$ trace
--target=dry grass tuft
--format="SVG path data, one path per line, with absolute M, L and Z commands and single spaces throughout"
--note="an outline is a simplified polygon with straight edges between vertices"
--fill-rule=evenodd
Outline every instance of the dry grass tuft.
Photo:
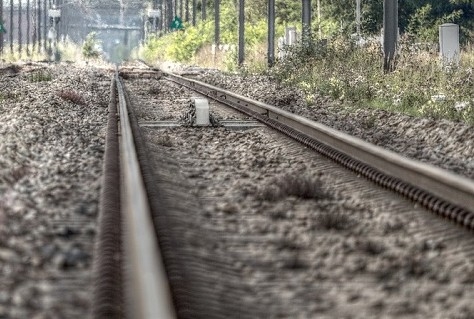
M 300 270 L 304 270 L 309 268 L 309 266 L 306 262 L 302 260 L 299 254 L 295 254 L 292 256 L 287 258 L 282 265 L 284 269 L 296 271 Z
M 53 77 L 51 73 L 49 71 L 43 70 L 37 70 L 39 71 L 32 72 L 29 76 L 28 78 L 30 82 L 36 83 L 39 82 L 47 82 L 52 81 Z
M 21 66 L 20 66 L 16 64 L 13 64 L 3 68 L 0 68 L 0 74 L 18 74 L 22 70 Z
M 426 256 L 411 253 L 409 254 L 396 256 L 388 254 L 384 254 L 382 261 L 375 273 L 375 274 L 379 281 L 386 282 L 398 278 L 421 278 L 425 276 L 432 277 L 438 277 L 438 272 L 436 268 Z
M 392 220 L 390 220 L 384 223 L 383 228 L 383 230 L 384 234 L 388 234 L 404 230 L 405 228 L 405 223 L 399 218 L 395 218 Z
M 73 103 L 79 105 L 86 105 L 86 103 L 82 96 L 76 92 L 71 90 L 66 90 L 68 91 L 62 91 L 58 92 L 58 96 L 65 100 Z
M 328 212 L 322 213 L 318 215 L 318 224 L 323 228 L 327 230 L 344 230 L 348 229 L 354 225 L 355 221 L 345 213 L 337 211 L 333 212 Z
M 148 94 L 153 95 L 160 95 L 162 92 L 160 88 L 161 87 L 155 86 L 153 86 L 148 89 Z
M 28 167 L 24 166 L 18 166 L 20 167 L 16 167 L 10 170 L 9 174 L 7 175 L 5 179 L 8 184 L 12 186 L 29 173 L 30 169 Z
M 322 182 L 319 180 L 311 177 L 298 175 L 299 176 L 285 175 L 275 179 L 260 192 L 260 198 L 269 201 L 276 201 L 288 196 L 293 196 L 298 198 L 319 200 L 328 199 L 332 199 L 332 196 L 325 191 L 322 186 Z
M 297 251 L 301 250 L 302 247 L 300 245 L 293 241 L 287 238 L 283 238 L 278 242 L 277 246 L 277 250 L 281 251 L 284 250 Z
M 383 242 L 377 241 L 376 241 L 372 239 L 363 240 L 361 239 L 357 244 L 358 246 L 361 250 L 369 255 L 375 256 L 380 254 L 384 252 L 386 249 L 386 247 Z
M 160 135 L 155 138 L 154 137 L 153 143 L 155 143 L 158 145 L 160 145 L 166 147 L 172 147 L 173 145 L 173 143 L 170 136 L 166 134 L 164 135 Z

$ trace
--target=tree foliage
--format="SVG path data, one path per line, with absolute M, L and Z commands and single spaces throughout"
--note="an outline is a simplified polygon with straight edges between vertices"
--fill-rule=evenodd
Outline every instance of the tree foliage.
M 401 2 L 400 13 L 400 27 L 403 32 L 407 32 L 413 35 L 420 40 L 425 41 L 436 41 L 438 34 L 438 26 L 444 23 L 455 23 L 460 25 L 461 31 L 461 38 L 463 42 L 473 41 L 474 32 L 474 2 L 470 0 L 431 1 L 425 0 L 406 0 Z
M 436 43 L 438 39 L 438 29 L 440 24 L 449 22 L 459 24 L 461 29 L 461 38 L 463 42 L 472 42 L 474 38 L 474 0 L 399 0 L 399 26 L 401 33 L 409 33 L 416 41 Z M 214 37 L 214 23 L 213 19 L 214 5 L 214 0 L 198 0 L 198 7 L 201 8 L 202 1 L 206 1 L 207 21 L 198 21 L 197 27 L 192 27 L 187 23 L 185 32 L 169 34 L 163 38 L 154 38 L 146 44 L 148 54 L 155 50 L 160 52 L 161 57 L 181 61 L 189 61 L 198 50 L 204 46 L 212 44 Z M 320 0 L 321 23 L 318 25 L 318 1 L 312 0 L 312 7 L 313 22 L 312 27 L 314 31 L 321 29 L 323 38 L 340 37 L 347 37 L 356 32 L 355 18 L 356 0 Z M 252 46 L 266 42 L 268 11 L 268 0 L 245 0 L 246 28 L 245 42 L 247 46 Z M 238 41 L 238 14 L 239 0 L 220 0 L 221 15 L 220 34 L 221 43 L 235 45 Z M 285 26 L 295 26 L 301 30 L 301 20 L 302 0 L 275 0 L 276 22 L 277 36 L 283 36 Z M 383 24 L 383 6 L 384 0 L 361 0 L 362 17 L 361 29 L 364 36 L 379 35 Z M 167 3 L 182 0 L 162 0 L 162 3 Z
M 401 32 L 409 32 L 420 40 L 431 41 L 435 41 L 437 37 L 438 28 L 440 24 L 449 22 L 459 24 L 462 31 L 462 38 L 466 41 L 472 40 L 474 27 L 474 1 L 470 0 L 399 0 L 399 27 Z M 350 1 L 344 0 L 321 0 L 323 15 L 324 19 L 335 20 L 339 23 L 344 33 L 349 34 L 355 31 L 355 0 Z M 362 8 L 362 29 L 365 33 L 370 34 L 378 33 L 381 29 L 383 25 L 383 0 L 361 0 Z

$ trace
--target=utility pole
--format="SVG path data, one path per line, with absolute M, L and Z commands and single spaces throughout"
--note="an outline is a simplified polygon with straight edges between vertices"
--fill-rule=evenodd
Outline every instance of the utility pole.
M 3 55 L 4 47 L 4 31 L 5 25 L 4 27 L 3 10 L 3 0 L 0 0 L 0 22 L 3 28 L 4 29 L 0 30 L 0 55 Z
M 197 0 L 193 0 L 192 3 L 192 25 L 195 26 L 196 26 L 197 10 Z
M 398 32 L 398 0 L 384 0 L 384 16 L 383 20 L 384 32 L 383 40 L 384 58 L 384 71 L 387 72 L 393 71 L 394 67 L 393 63 L 395 58 L 397 44 Z
M 159 12 L 159 13 L 155 20 L 155 24 L 156 29 L 154 31 L 160 30 L 160 31 L 162 30 L 163 22 L 163 10 L 161 0 L 160 1 L 160 3 L 158 3 L 158 0 L 154 0 L 153 3 L 152 9 L 154 10 L 158 10 Z
M 47 7 L 47 0 L 44 0 L 43 5 L 43 27 L 44 25 L 43 32 L 43 46 L 44 50 L 46 50 L 48 46 L 48 40 L 47 36 L 48 28 L 48 21 L 47 16 L 48 12 Z
M 357 37 L 358 41 L 360 41 L 361 35 L 361 0 L 356 0 L 356 29 Z
M 9 29 L 10 35 L 10 53 L 13 55 L 13 20 L 13 8 L 14 8 L 13 4 L 13 0 L 10 0 L 10 31 Z
M 177 14 L 178 13 L 173 13 L 173 1 L 171 0 L 166 0 L 167 2 L 167 30 L 169 30 L 173 20 L 175 14 L 176 16 Z
M 189 22 L 189 0 L 185 0 L 185 21 L 188 22 Z
M 216 0 L 214 1 L 215 17 L 215 40 L 216 50 L 218 46 L 220 41 L 220 0 Z
M 27 26 L 26 33 L 26 52 L 27 56 L 30 56 L 29 43 L 30 45 L 30 26 L 31 22 L 30 11 L 30 0 L 27 0 L 26 7 Z
M 302 32 L 302 36 L 303 44 L 309 44 L 309 42 L 311 38 L 311 0 L 302 0 Z
M 275 61 L 275 0 L 269 0 L 268 3 L 268 51 L 267 55 L 268 59 L 268 66 L 271 67 L 274 65 Z
M 202 19 L 204 22 L 207 18 L 206 5 L 207 0 L 202 0 L 201 5 L 201 9 Z
M 317 0 L 317 9 L 318 27 L 318 33 L 319 39 L 322 39 L 321 19 L 321 4 L 320 0 Z
M 37 38 L 37 45 L 38 53 L 42 52 L 41 51 L 41 44 L 42 40 L 41 35 L 41 16 L 42 18 L 41 9 L 41 4 L 40 0 L 37 0 L 37 22 L 36 20 L 37 26 L 37 33 L 38 31 Z
M 18 4 L 18 49 L 19 55 L 21 58 L 22 50 L 22 10 L 22 1 L 19 1 Z
M 244 61 L 245 49 L 245 0 L 239 0 L 239 38 L 238 43 L 239 47 L 238 50 L 238 65 L 241 67 Z

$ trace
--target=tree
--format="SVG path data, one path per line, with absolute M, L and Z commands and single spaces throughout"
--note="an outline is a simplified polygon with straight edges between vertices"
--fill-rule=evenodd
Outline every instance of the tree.
M 277 23 L 283 24 L 292 23 L 301 23 L 301 16 L 302 4 L 301 0 L 294 1 L 282 0 L 275 0 L 276 11 L 276 15 Z
M 438 38 L 438 26 L 444 23 L 455 23 L 460 25 L 461 29 L 461 41 L 465 42 L 473 38 L 474 26 L 474 2 L 470 0 L 432 1 L 428 0 L 402 0 L 400 19 L 400 28 L 402 32 L 407 32 L 415 36 L 418 40 L 423 41 L 436 42 Z
M 409 32 L 417 37 L 419 36 L 424 40 L 435 41 L 437 38 L 437 31 L 440 24 L 448 22 L 460 24 L 464 40 L 472 39 L 474 31 L 474 0 L 399 0 L 399 25 L 401 33 Z M 344 34 L 350 34 L 355 32 L 355 0 L 350 1 L 344 0 L 325 0 L 321 1 L 323 14 L 323 19 L 336 21 L 342 29 Z M 383 0 L 362 0 L 362 31 L 367 34 L 373 34 L 381 31 L 383 20 Z

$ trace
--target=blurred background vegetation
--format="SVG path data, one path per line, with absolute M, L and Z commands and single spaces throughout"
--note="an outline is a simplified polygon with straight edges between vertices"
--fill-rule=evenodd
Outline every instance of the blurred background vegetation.
M 462 45 L 469 45 L 474 39 L 474 2 L 470 0 L 399 0 L 399 23 L 400 33 L 410 37 L 414 42 L 431 43 L 438 43 L 438 26 L 448 22 L 459 24 L 461 41 Z M 172 33 L 160 38 L 153 37 L 149 38 L 143 51 L 144 57 L 150 59 L 155 57 L 170 59 L 177 61 L 190 62 L 203 47 L 212 44 L 214 32 L 213 15 L 214 0 L 207 0 L 208 19 L 204 21 L 199 21 L 195 27 L 186 22 L 184 32 Z M 356 33 L 355 11 L 356 1 L 338 0 L 320 0 L 320 16 L 318 20 L 317 1 L 312 0 L 312 6 L 313 22 L 312 26 L 313 32 L 321 32 L 322 38 L 349 37 Z M 246 2 L 246 43 L 249 53 L 261 44 L 266 44 L 267 24 L 267 0 L 253 0 Z M 238 0 L 221 0 L 221 43 L 230 45 L 238 42 Z M 380 35 L 383 22 L 383 0 L 376 0 L 366 1 L 362 0 L 361 10 L 362 16 L 361 26 L 362 34 L 366 37 Z M 276 0 L 276 16 L 277 36 L 283 36 L 285 26 L 301 26 L 301 1 L 289 0 Z M 156 50 L 157 46 L 164 50 Z
M 206 21 L 198 21 L 195 27 L 185 22 L 185 29 L 160 36 L 151 35 L 140 49 L 139 55 L 150 63 L 166 60 L 217 68 L 222 70 L 250 74 L 266 74 L 278 81 L 304 91 L 309 107 L 327 98 L 348 109 L 362 108 L 386 109 L 412 115 L 457 120 L 474 124 L 474 42 L 474 2 L 470 0 L 399 0 L 399 17 L 400 39 L 395 71 L 385 75 L 382 69 L 383 61 L 380 35 L 383 22 L 383 0 L 361 1 L 361 35 L 366 40 L 364 45 L 356 44 L 355 0 L 321 0 L 318 20 L 317 0 L 312 0 L 312 34 L 313 40 L 309 46 L 297 45 L 284 48 L 285 58 L 279 59 L 273 68 L 267 68 L 267 0 L 246 1 L 245 64 L 237 66 L 238 20 L 238 0 L 221 0 L 221 50 L 213 51 L 212 46 L 214 39 L 213 0 L 207 0 L 208 17 Z M 461 58 L 459 65 L 445 66 L 440 62 L 438 44 L 439 26 L 444 23 L 455 23 L 460 26 Z M 282 37 L 286 26 L 296 26 L 301 32 L 301 1 L 289 0 L 276 0 L 276 37 Z M 328 40 L 322 46 L 320 37 Z

